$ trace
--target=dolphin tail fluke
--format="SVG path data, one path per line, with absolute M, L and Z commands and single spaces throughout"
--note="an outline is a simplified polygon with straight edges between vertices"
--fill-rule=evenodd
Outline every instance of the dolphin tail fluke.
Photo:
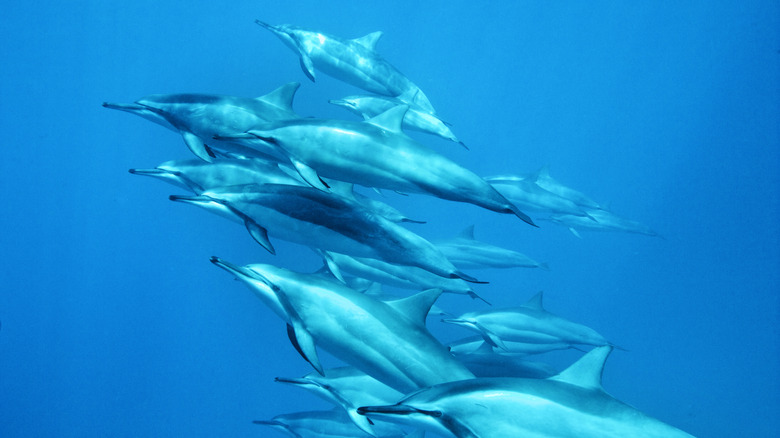
M 538 268 L 542 269 L 543 270 L 548 271 L 550 270 L 549 266 L 547 262 L 543 262 L 538 264 Z

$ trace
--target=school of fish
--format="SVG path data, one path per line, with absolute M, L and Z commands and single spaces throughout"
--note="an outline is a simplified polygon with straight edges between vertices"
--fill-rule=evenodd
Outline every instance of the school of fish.
M 531 226 L 537 226 L 532 216 L 566 226 L 579 238 L 578 229 L 626 232 L 657 236 L 648 226 L 615 215 L 582 193 L 555 181 L 545 167 L 532 174 L 482 177 L 421 144 L 403 132 L 408 129 L 431 134 L 466 147 L 444 123 L 423 91 L 376 51 L 381 31 L 352 40 L 291 25 L 273 26 L 258 20 L 257 24 L 273 34 L 298 55 L 304 74 L 313 82 L 319 71 L 368 92 L 329 101 L 363 117 L 364 121 L 303 118 L 293 110 L 293 99 L 300 84 L 293 81 L 257 98 L 199 94 L 149 95 L 131 104 L 103 103 L 104 107 L 133 113 L 179 133 L 196 159 L 166 161 L 154 168 L 129 170 L 134 174 L 155 177 L 187 191 L 169 199 L 203 208 L 244 226 L 254 241 L 275 255 L 272 237 L 309 247 L 323 259 L 324 270 L 303 272 L 268 264 L 239 265 L 215 256 L 211 262 L 245 284 L 287 325 L 290 342 L 315 371 L 303 376 L 276 377 L 278 382 L 300 387 L 332 403 L 337 409 L 284 414 L 256 422 L 295 437 L 421 437 L 426 432 L 436 436 L 466 438 L 565 437 L 688 437 L 692 436 L 611 397 L 600 385 L 605 361 L 615 346 L 594 330 L 545 311 L 540 293 L 518 307 L 496 308 L 451 315 L 433 305 L 442 293 L 464 294 L 479 299 L 472 286 L 483 282 L 466 272 L 487 268 L 549 268 L 517 251 L 478 241 L 471 226 L 450 239 L 432 242 L 406 228 L 407 223 L 425 223 L 353 187 L 427 195 L 474 205 L 498 213 L 514 215 Z M 461 327 L 473 335 L 445 346 L 425 328 L 428 314 L 442 315 L 442 322 Z M 544 363 L 527 360 L 532 355 L 570 348 L 591 350 L 561 372 Z M 318 348 L 345 362 L 345 367 L 325 369 L 318 358 Z M 403 298 L 383 294 L 380 285 L 419 291 Z

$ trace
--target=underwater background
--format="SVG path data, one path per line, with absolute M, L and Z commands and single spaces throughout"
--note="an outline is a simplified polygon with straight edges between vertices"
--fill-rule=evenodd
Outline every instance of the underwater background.
M 276 376 L 297 377 L 312 371 L 288 342 L 283 323 L 246 288 L 208 263 L 212 254 L 240 264 L 262 262 L 307 272 L 321 268 L 321 260 L 307 248 L 275 240 L 278 256 L 269 255 L 238 226 L 214 215 L 167 200 L 178 188 L 126 172 L 131 167 L 151 168 L 167 160 L 192 158 L 179 135 L 137 117 L 101 108 L 103 101 L 132 102 L 148 94 L 190 92 L 258 97 L 289 81 L 302 82 L 293 106 L 303 116 L 358 119 L 327 101 L 363 92 L 322 74 L 312 84 L 302 72 L 295 54 L 253 20 L 293 24 L 349 38 L 383 30 L 377 50 L 420 87 L 470 151 L 436 137 L 413 134 L 422 143 L 480 175 L 531 173 L 548 164 L 551 175 L 624 216 L 647 224 L 662 236 L 582 231 L 580 240 L 562 226 L 540 220 L 538 230 L 510 216 L 426 196 L 386 194 L 383 200 L 428 224 L 407 226 L 427 239 L 448 238 L 474 223 L 477 239 L 525 253 L 551 268 L 477 271 L 477 292 L 497 307 L 519 305 L 542 289 L 548 311 L 591 327 L 627 351 L 613 351 L 603 375 L 607 392 L 658 419 L 699 437 L 777 436 L 780 414 L 780 2 L 676 2 L 258 1 L 73 1 L 6 4 L 0 18 L 0 125 L 5 143 L 0 161 L 1 216 L 0 250 L 0 437 L 169 436 L 282 436 L 252 422 L 288 412 L 331 408 L 307 392 L 273 382 Z M 455 314 L 487 305 L 460 295 L 444 295 L 437 304 Z M 443 342 L 471 334 L 429 317 L 428 326 Z M 574 351 L 550 359 L 561 369 L 582 354 Z M 324 354 L 325 367 L 340 364 Z

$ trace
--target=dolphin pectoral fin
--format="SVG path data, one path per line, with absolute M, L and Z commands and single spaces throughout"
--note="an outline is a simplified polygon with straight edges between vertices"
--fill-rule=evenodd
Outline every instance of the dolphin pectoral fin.
M 181 131 L 181 134 L 187 147 L 199 158 L 207 162 L 213 162 L 213 160 L 216 156 L 200 138 L 194 134 L 188 131 Z
M 569 231 L 576 237 L 580 239 L 582 239 L 582 237 L 576 229 L 572 227 L 569 227 Z
M 374 432 L 372 427 L 373 423 L 369 418 L 363 415 L 358 414 L 356 407 L 347 408 L 345 405 L 345 410 L 349 417 L 352 421 L 357 427 L 371 436 L 377 437 L 376 433 Z
M 298 172 L 305 182 L 314 187 L 324 191 L 329 191 L 330 188 L 328 184 L 323 181 L 316 172 L 316 171 L 304 163 L 295 159 L 291 159 L 291 161 Z
M 315 82 L 315 75 L 313 63 L 310 57 L 301 51 L 300 56 L 300 64 L 303 71 L 308 78 L 313 82 Z
M 305 329 L 297 318 L 293 318 L 290 325 L 288 323 L 288 336 L 296 349 L 306 361 L 310 363 L 320 375 L 325 376 L 324 370 L 319 360 L 313 339 L 310 333 Z
M 258 224 L 250 218 L 244 216 L 244 223 L 247 230 L 252 237 L 256 242 L 262 246 L 269 252 L 274 255 L 276 254 L 273 246 L 268 237 L 267 230 Z
M 480 332 L 482 336 L 486 343 L 494 347 L 499 348 L 505 351 L 509 351 L 509 348 L 504 344 L 502 339 L 497 335 L 493 332 L 482 325 L 476 322 L 475 326 Z
M 327 251 L 320 250 L 316 251 L 321 255 L 327 267 L 331 274 L 342 283 L 347 284 L 343 277 L 341 273 L 340 268 L 331 255 Z

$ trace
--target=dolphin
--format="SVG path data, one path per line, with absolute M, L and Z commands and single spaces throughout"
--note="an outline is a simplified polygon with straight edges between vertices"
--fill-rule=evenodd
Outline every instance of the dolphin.
M 343 107 L 367 120 L 380 114 L 396 106 L 414 99 L 409 99 L 370 95 L 355 95 L 339 99 L 329 100 L 329 103 Z M 447 124 L 436 116 L 425 111 L 412 104 L 402 120 L 402 127 L 434 135 L 455 142 L 468 149 L 466 145 L 456 137 Z
M 573 347 L 569 344 L 564 342 L 539 344 L 537 343 L 519 342 L 504 340 L 503 343 L 507 350 L 499 350 L 498 353 L 506 353 L 526 356 L 547 353 L 551 351 L 569 349 Z M 492 352 L 495 349 L 487 343 L 482 336 L 469 336 L 449 343 L 448 347 L 451 353 L 456 356 L 485 352 L 489 346 Z
M 357 412 L 374 418 L 408 424 L 448 436 L 460 438 L 572 437 L 587 438 L 693 438 L 689 434 L 651 417 L 609 395 L 602 387 L 601 380 L 604 365 L 612 346 L 602 346 L 594 349 L 561 373 L 546 379 L 508 378 L 479 378 L 441 384 L 420 390 L 391 405 L 360 407 Z
M 470 203 L 496 212 L 514 214 L 527 223 L 536 226 L 531 219 L 480 177 L 468 170 L 416 142 L 401 131 L 401 122 L 409 106 L 400 105 L 366 121 L 353 121 L 318 119 L 305 119 L 278 122 L 271 130 L 251 130 L 244 134 L 231 137 L 234 141 L 246 140 L 243 144 L 247 147 L 273 145 L 283 150 L 304 180 L 314 187 L 327 191 L 327 186 L 322 181 L 322 177 L 351 182 L 368 187 L 381 188 L 403 192 L 426 193 L 443 199 Z
M 523 267 L 528 268 L 540 268 L 544 270 L 549 270 L 547 263 L 540 263 L 521 253 L 482 242 L 475 239 L 473 224 L 462 231 L 458 237 L 432 242 L 453 264 L 462 269 L 507 268 Z
M 423 269 L 411 266 L 404 266 L 385 262 L 381 260 L 369 258 L 355 257 L 329 251 L 319 251 L 326 265 L 334 276 L 344 282 L 343 272 L 378 283 L 406 289 L 422 289 L 439 288 L 445 292 L 465 294 L 475 298 L 479 298 L 468 283 L 459 278 L 445 278 Z
M 371 424 L 366 417 L 357 414 L 357 407 L 367 405 L 385 404 L 394 403 L 402 398 L 404 394 L 382 383 L 354 367 L 342 367 L 325 370 L 325 376 L 321 376 L 316 372 L 312 372 L 301 378 L 292 378 L 276 377 L 275 382 L 290 384 L 305 389 L 343 409 L 357 426 L 368 434 L 376 436 Z
M 603 209 L 600 205 L 586 195 L 576 190 L 562 184 L 550 176 L 548 166 L 544 166 L 534 173 L 520 176 L 516 175 L 502 175 L 491 177 L 496 181 L 502 181 L 508 184 L 522 180 L 533 182 L 543 189 L 553 193 L 574 203 L 584 210 L 597 209 Z
M 315 81 L 315 68 L 330 76 L 370 92 L 391 97 L 411 97 L 410 104 L 414 104 L 431 114 L 436 112 L 423 91 L 375 51 L 376 45 L 383 32 L 374 32 L 360 38 L 346 39 L 288 24 L 275 26 L 256 20 L 257 24 L 273 33 L 289 48 L 299 55 L 301 68 L 311 81 Z
M 166 162 L 152 169 L 129 169 L 131 174 L 151 176 L 185 189 L 199 195 L 208 190 L 224 187 L 253 184 L 266 184 L 307 185 L 295 171 L 279 163 L 250 157 L 241 159 L 223 158 L 214 158 L 211 163 L 200 160 L 174 160 Z M 423 222 L 409 218 L 393 207 L 385 203 L 355 192 L 351 184 L 332 181 L 328 183 L 334 192 L 346 198 L 354 200 L 378 214 L 394 222 L 402 222 L 423 223 Z
M 297 174 L 291 174 L 280 167 L 279 163 L 256 159 L 235 159 L 215 158 L 211 163 L 200 160 L 173 160 L 163 163 L 152 169 L 129 169 L 130 174 L 150 176 L 160 179 L 199 195 L 206 191 L 222 187 L 252 184 L 263 184 L 267 183 L 293 185 L 305 185 L 303 181 L 297 178 Z
M 533 181 L 526 179 L 512 179 L 504 177 L 489 177 L 484 179 L 489 183 L 500 193 L 516 205 L 526 210 L 556 214 L 566 214 L 576 216 L 580 216 L 592 219 L 587 212 L 571 201 L 556 194 L 544 189 Z
M 267 304 L 280 303 L 284 319 L 291 328 L 289 332 L 298 350 L 317 372 L 324 376 L 324 370 L 319 361 L 315 345 L 390 387 L 403 393 L 446 381 L 473 378 L 472 374 L 449 353 L 425 328 L 425 318 L 431 306 L 440 294 L 441 290 L 428 290 L 404 299 L 388 302 L 384 302 L 351 289 L 336 281 L 317 274 L 303 274 L 270 265 L 256 264 L 240 267 L 212 256 L 213 263 L 236 276 Z
M 504 344 L 504 340 L 519 342 L 546 344 L 553 344 L 566 343 L 572 345 L 577 345 L 581 344 L 598 346 L 611 345 L 606 339 L 595 331 L 583 325 L 572 322 L 549 313 L 542 307 L 542 292 L 539 292 L 522 306 L 512 308 L 492 309 L 485 311 L 468 312 L 456 318 L 445 319 L 441 321 L 462 326 L 479 333 L 489 345 L 508 351 L 508 347 Z
M 589 215 L 595 220 L 583 220 L 579 217 L 565 214 L 557 215 L 550 215 L 549 220 L 555 223 L 569 227 L 570 230 L 575 236 L 580 237 L 577 228 L 595 231 L 614 231 L 645 235 L 654 237 L 661 236 L 648 226 L 642 223 L 621 217 L 607 210 L 600 209 L 598 210 L 589 210 Z
M 271 122 L 294 119 L 300 117 L 292 110 L 292 102 L 294 95 L 300 84 L 292 81 L 263 96 L 255 98 L 200 94 L 176 94 L 147 96 L 131 104 L 103 103 L 103 107 L 130 112 L 180 133 L 189 149 L 199 158 L 206 161 L 211 161 L 217 156 L 210 146 L 218 147 L 242 154 L 280 160 L 271 147 L 263 150 L 245 148 L 227 141 L 214 141 L 214 136 L 230 134 L 264 126 Z
M 367 438 L 366 432 L 356 427 L 343 411 L 335 410 L 328 411 L 313 411 L 299 412 L 279 415 L 270 420 L 253 421 L 253 423 L 270 427 L 283 433 L 293 438 Z M 387 422 L 376 422 L 373 427 L 375 431 L 372 435 L 384 438 L 422 438 L 423 434 L 419 432 L 407 434 L 398 426 Z
M 203 192 L 199 197 L 171 196 L 172 200 L 193 204 L 220 214 L 228 210 L 243 221 L 251 236 L 271 253 L 276 253 L 268 237 L 268 232 L 283 240 L 325 250 L 382 260 L 403 265 L 416 266 L 445 278 L 459 278 L 473 282 L 477 280 L 458 270 L 427 240 L 371 211 L 356 202 L 343 197 L 308 187 L 274 184 L 263 184 L 226 187 Z

